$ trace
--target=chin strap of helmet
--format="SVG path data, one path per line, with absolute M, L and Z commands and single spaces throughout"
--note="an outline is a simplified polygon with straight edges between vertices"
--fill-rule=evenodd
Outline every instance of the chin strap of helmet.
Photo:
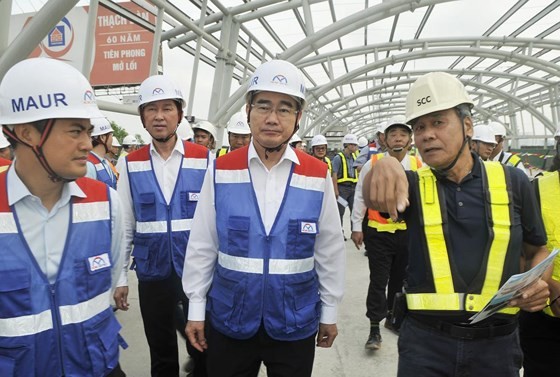
M 48 174 L 49 178 L 52 182 L 72 182 L 76 179 L 71 179 L 65 178 L 56 173 L 50 166 L 43 152 L 43 147 L 49 135 L 56 120 L 54 119 L 48 119 L 41 133 L 41 137 L 39 142 L 37 145 L 33 146 L 23 141 L 13 132 L 8 128 L 4 126 L 4 132 L 17 141 L 31 149 L 40 163 L 41 165 Z

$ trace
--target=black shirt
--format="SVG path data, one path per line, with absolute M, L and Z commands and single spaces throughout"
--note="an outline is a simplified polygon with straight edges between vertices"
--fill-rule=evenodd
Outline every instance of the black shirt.
M 455 291 L 462 293 L 480 293 L 485 276 L 489 245 L 489 219 L 484 203 L 483 182 L 481 160 L 473 154 L 474 165 L 472 171 L 458 184 L 438 175 L 438 183 L 443 187 L 449 239 L 447 243 Z M 537 246 L 546 245 L 546 235 L 531 183 L 523 171 L 509 166 L 505 166 L 507 178 L 509 174 L 509 186 L 513 200 L 513 214 L 510 240 L 501 285 L 512 275 L 520 272 L 520 260 L 523 242 Z M 430 264 L 425 251 L 426 239 L 419 214 L 418 175 L 414 172 L 408 171 L 410 206 L 404 214 L 409 234 L 409 259 L 407 283 L 407 292 L 435 292 Z

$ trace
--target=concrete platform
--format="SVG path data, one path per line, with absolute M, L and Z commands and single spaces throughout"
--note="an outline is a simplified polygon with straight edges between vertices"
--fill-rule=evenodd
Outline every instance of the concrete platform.
M 350 239 L 346 243 L 347 254 L 346 279 L 346 294 L 339 315 L 339 321 L 338 326 L 339 334 L 332 348 L 328 349 L 317 348 L 313 377 L 369 377 L 374 376 L 387 377 L 396 375 L 398 354 L 396 344 L 397 336 L 381 326 L 383 340 L 382 349 L 375 351 L 368 351 L 363 348 L 369 332 L 369 322 L 365 316 L 365 299 L 367 290 L 369 273 L 367 259 L 363 254 L 363 250 L 357 251 Z M 123 369 L 129 377 L 149 377 L 149 353 L 140 315 L 138 301 L 137 285 L 135 274 L 131 273 L 129 277 L 130 281 L 130 308 L 128 312 L 118 312 L 117 316 L 123 327 L 122 334 L 129 344 L 129 348 L 121 352 L 121 364 Z M 180 339 L 181 365 L 188 359 L 182 339 Z M 267 376 L 264 367 L 259 376 Z M 344 222 L 348 225 L 348 216 Z M 185 376 L 184 372 L 181 377 Z

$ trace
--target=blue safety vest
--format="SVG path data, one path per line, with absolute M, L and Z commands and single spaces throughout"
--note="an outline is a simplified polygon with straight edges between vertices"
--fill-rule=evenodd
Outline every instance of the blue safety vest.
M 110 306 L 111 296 L 111 236 L 110 203 L 107 186 L 90 178 L 80 178 L 76 182 L 88 197 L 84 198 L 73 197 L 71 203 L 71 219 L 64 251 L 55 284 L 51 284 L 38 266 L 21 233 L 19 220 L 8 204 L 6 185 L 6 172 L 0 175 L 0 284 L 0 376 L 28 377 L 33 376 L 97 377 L 106 375 L 117 366 L 119 353 L 118 349 L 120 325 L 116 319 Z
M 248 167 L 248 147 L 243 147 L 217 159 L 215 163 L 215 192 L 216 224 L 219 241 L 219 254 L 212 285 L 208 294 L 208 308 L 213 327 L 227 336 L 238 339 L 247 339 L 254 335 L 262 324 L 271 338 L 283 341 L 299 340 L 313 335 L 317 331 L 321 309 L 318 279 L 314 264 L 314 243 L 319 230 L 318 223 L 321 212 L 327 173 L 327 165 L 315 158 L 297 150 L 295 152 L 301 164 L 293 164 L 288 180 L 282 204 L 269 234 L 265 230 L 260 214 Z
M 185 153 L 182 160 L 171 201 L 167 203 L 153 171 L 149 145 L 127 155 L 126 160 L 128 174 L 136 224 L 133 242 L 134 246 L 132 254 L 134 258 L 134 266 L 139 280 L 144 281 L 161 280 L 171 276 L 172 265 L 178 277 L 182 276 L 186 248 L 190 234 L 191 224 L 207 167 L 209 152 L 205 147 L 183 140 Z
M 101 159 L 93 153 L 89 153 L 88 157 L 88 161 L 94 165 L 96 172 L 96 179 L 102 182 L 115 189 L 116 189 L 117 180 L 115 175 L 113 173 L 112 175 L 106 170 L 106 166 L 103 164 Z

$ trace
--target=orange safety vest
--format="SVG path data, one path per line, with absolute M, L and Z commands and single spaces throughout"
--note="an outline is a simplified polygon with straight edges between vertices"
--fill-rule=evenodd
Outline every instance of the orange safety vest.
M 372 209 L 368 209 L 368 226 L 374 228 L 380 232 L 388 232 L 393 233 L 398 230 L 406 230 L 406 223 L 403 221 L 394 222 L 391 218 L 386 218 L 382 216 L 380 212 Z M 408 155 L 407 156 L 410 160 L 411 171 L 415 171 L 422 166 L 421 162 L 417 157 Z M 377 161 L 385 156 L 385 153 L 373 154 L 371 158 L 372 167 Z

